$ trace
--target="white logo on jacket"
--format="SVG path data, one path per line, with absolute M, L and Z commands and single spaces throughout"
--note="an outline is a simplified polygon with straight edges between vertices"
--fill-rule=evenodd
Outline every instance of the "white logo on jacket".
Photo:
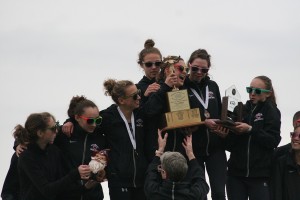
M 209 99 L 215 99 L 215 95 L 214 94 L 212 91 L 209 91 Z
M 136 122 L 136 127 L 143 127 L 143 120 L 141 119 L 137 119 Z
M 255 116 L 254 122 L 264 120 L 263 115 L 262 113 L 257 113 Z

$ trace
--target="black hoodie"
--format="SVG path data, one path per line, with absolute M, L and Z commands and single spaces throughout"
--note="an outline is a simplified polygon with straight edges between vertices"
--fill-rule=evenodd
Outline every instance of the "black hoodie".
M 300 185 L 300 167 L 295 161 L 295 153 L 290 147 L 290 150 L 283 155 L 277 159 L 271 178 L 271 193 L 274 200 L 299 200 L 300 198 L 300 191 L 299 193 Z
M 141 90 L 141 105 L 147 101 L 149 97 L 150 96 L 146 97 L 145 98 L 144 94 L 147 89 L 150 84 L 151 86 L 151 84 L 156 82 L 155 78 L 151 79 L 147 78 L 149 77 L 143 76 L 143 78 L 136 84 L 137 88 Z
M 257 105 L 253 105 L 251 101 L 247 101 L 243 111 L 243 122 L 244 122 L 252 126 L 252 131 L 238 135 L 230 132 L 226 139 L 226 144 L 227 150 L 231 152 L 228 164 L 228 173 L 230 176 L 249 177 L 269 177 L 272 157 L 274 151 L 281 139 L 280 133 L 281 121 L 280 122 L 281 116 L 280 112 L 275 104 L 269 100 L 257 103 Z
M 201 95 L 205 98 L 206 91 L 206 87 L 208 87 L 209 94 L 208 95 L 209 100 L 208 103 L 208 108 L 206 109 L 210 114 L 210 119 L 220 119 L 221 113 L 221 109 L 222 105 L 219 88 L 216 82 L 211 80 L 207 75 L 198 83 L 191 81 L 188 76 L 185 80 L 184 87 L 188 88 L 188 92 L 190 103 L 191 108 L 199 108 L 200 110 L 201 119 L 203 122 L 206 118 L 204 115 L 205 111 L 204 106 L 200 102 L 195 95 L 191 90 L 191 88 L 195 90 L 200 97 Z M 196 157 L 201 156 L 209 156 L 213 152 L 220 150 L 224 150 L 224 143 L 223 139 L 216 134 L 210 132 L 208 128 L 203 124 L 193 135 L 193 142 L 194 152 Z
M 108 149 L 110 149 L 109 154 L 109 158 L 108 165 L 106 169 L 109 187 L 143 187 L 147 162 L 144 153 L 144 126 L 143 128 L 144 121 L 142 112 L 138 109 L 134 110 L 135 124 L 135 131 L 136 149 L 134 149 L 129 136 L 125 123 L 121 117 L 117 109 L 118 105 L 114 104 L 104 110 L 100 111 L 100 114 L 103 118 L 103 122 L 100 126 L 101 130 L 105 135 Z
M 70 191 L 79 191 L 83 188 L 73 183 L 81 179 L 77 168 L 72 170 L 66 175 L 66 169 L 64 164 L 65 162 L 59 149 L 54 145 L 48 145 L 45 150 L 40 149 L 40 147 L 36 144 L 29 144 L 27 148 L 20 156 L 18 162 L 18 168 L 20 184 L 20 193 L 21 199 L 28 200 L 36 200 L 47 199 L 52 200 L 65 199 L 74 199 L 70 193 Z
M 73 132 L 70 137 L 68 137 L 60 131 L 55 139 L 55 143 L 62 151 L 64 156 L 67 161 L 69 170 L 71 170 L 76 168 L 82 164 L 88 165 L 91 159 L 92 154 L 94 150 L 100 150 L 105 149 L 105 137 L 99 131 L 97 127 L 93 133 L 89 133 L 82 129 L 78 123 L 74 121 L 74 127 Z M 101 184 L 98 184 L 97 186 L 89 190 L 84 191 L 84 193 L 77 195 L 77 198 L 80 199 L 82 194 L 83 199 L 96 200 L 103 199 L 103 194 Z M 79 182 L 78 180 L 78 184 L 81 185 L 86 182 Z
M 205 176 L 204 171 L 199 165 L 196 159 L 189 160 L 189 166 L 187 176 L 183 182 L 173 182 L 169 180 L 162 180 L 160 172 L 158 172 L 157 167 L 160 163 L 160 157 L 155 156 L 152 162 L 149 166 L 147 172 L 145 184 L 145 193 L 148 199 L 155 200 L 169 200 L 173 199 L 180 200 L 193 200 L 202 199 L 206 198 L 209 188 L 205 180 Z

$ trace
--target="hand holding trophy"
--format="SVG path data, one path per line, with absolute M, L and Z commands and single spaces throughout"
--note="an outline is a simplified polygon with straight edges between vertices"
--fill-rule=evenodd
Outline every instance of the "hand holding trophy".
M 234 130 L 235 126 L 239 124 L 237 123 L 242 121 L 242 116 L 243 104 L 241 101 L 241 97 L 234 84 L 225 91 L 225 95 L 222 99 L 222 108 L 221 119 L 215 122 L 219 124 L 224 127 L 229 129 Z
M 190 127 L 202 124 L 203 122 L 201 121 L 200 112 L 199 108 L 191 109 L 189 102 L 188 93 L 186 89 L 179 89 L 178 87 L 182 86 L 186 75 L 186 67 L 184 63 L 180 63 L 178 60 L 174 60 L 173 56 L 168 56 L 170 57 L 164 58 L 164 63 L 168 65 L 165 67 L 164 72 L 166 76 L 166 80 L 165 83 L 171 87 L 173 87 L 172 91 L 167 93 L 167 99 L 169 108 L 168 109 L 169 112 L 165 113 L 164 122 L 165 120 L 165 126 L 162 131 L 173 129 Z

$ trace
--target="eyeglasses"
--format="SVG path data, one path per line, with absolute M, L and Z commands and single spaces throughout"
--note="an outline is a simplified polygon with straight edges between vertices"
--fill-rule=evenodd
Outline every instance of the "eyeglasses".
M 56 123 L 55 121 L 55 125 L 51 127 L 45 128 L 53 132 L 58 132 L 60 125 L 58 120 Z
M 203 73 L 207 73 L 209 70 L 209 68 L 201 68 L 197 66 L 192 66 L 191 69 L 192 72 L 199 72 L 199 71 Z
M 247 93 L 253 94 L 252 93 L 259 95 L 262 93 L 266 93 L 271 91 L 269 90 L 259 88 L 247 87 L 246 86 Z
M 86 120 L 87 124 L 91 125 L 95 123 L 96 125 L 100 125 L 102 121 L 102 117 L 100 116 L 99 116 L 95 118 L 90 118 L 82 116 L 78 116 L 81 118 L 85 120 Z
M 148 68 L 152 67 L 154 65 L 156 67 L 160 67 L 162 63 L 161 61 L 158 61 L 154 62 L 143 62 L 144 65 Z
M 181 65 L 179 66 L 174 65 L 176 66 L 173 67 L 177 68 L 180 73 L 183 73 L 185 71 L 187 74 L 188 72 L 188 68 L 187 68 Z
M 300 133 L 298 132 L 290 132 L 290 137 L 293 139 L 300 139 Z
M 139 95 L 140 98 L 141 94 L 141 90 L 139 88 L 137 91 L 127 96 L 122 97 L 125 99 L 127 99 L 131 97 L 134 99 L 132 100 L 137 100 Z

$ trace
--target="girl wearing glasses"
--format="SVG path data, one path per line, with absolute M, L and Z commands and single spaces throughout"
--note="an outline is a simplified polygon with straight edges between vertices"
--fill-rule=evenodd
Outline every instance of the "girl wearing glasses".
M 72 134 L 68 136 L 60 131 L 54 143 L 61 149 L 65 156 L 68 162 L 69 169 L 73 169 L 77 166 L 81 164 L 88 165 L 91 160 L 92 155 L 97 152 L 101 150 L 105 149 L 105 137 L 101 133 L 97 127 L 101 124 L 102 118 L 99 114 L 98 108 L 95 103 L 88 99 L 83 96 L 76 96 L 71 99 L 68 111 L 69 118 L 64 126 L 68 130 L 72 129 Z M 82 192 L 77 193 L 76 199 L 91 200 L 96 200 L 103 199 L 103 194 L 101 185 L 99 182 L 103 181 L 102 175 L 106 174 L 103 172 L 94 179 L 87 181 L 78 181 L 78 185 L 84 185 L 88 186 L 89 190 Z
M 211 66 L 211 57 L 205 49 L 197 49 L 190 56 L 188 63 L 190 74 L 186 79 L 184 85 L 188 89 L 190 104 L 192 108 L 199 107 L 202 121 L 204 121 L 205 125 L 198 126 L 198 130 L 193 133 L 193 146 L 195 155 L 200 165 L 205 169 L 206 168 L 210 182 L 211 192 L 211 196 L 213 200 L 225 200 L 225 194 L 226 174 L 227 162 L 224 144 L 224 139 L 214 133 L 217 126 L 215 122 L 216 119 L 220 119 L 221 111 L 221 98 L 218 84 L 214 81 L 210 79 L 208 72 Z
M 77 166 L 77 167 L 67 173 L 64 163 L 66 163 L 58 148 L 54 145 L 52 145 L 57 133 L 57 126 L 54 117 L 45 111 L 44 113 L 35 113 L 30 115 L 25 122 L 25 128 L 21 125 L 16 125 L 14 132 L 14 137 L 21 141 L 24 138 L 29 138 L 29 143 L 27 149 L 19 156 L 18 166 L 20 186 L 20 195 L 21 199 L 28 200 L 53 199 L 74 199 L 72 195 L 74 191 L 83 190 L 83 187 L 74 184 L 75 181 L 86 178 L 90 173 L 88 166 L 84 165 Z
M 145 41 L 144 47 L 141 51 L 138 56 L 138 63 L 144 71 L 144 75 L 142 79 L 136 84 L 137 88 L 141 90 L 141 104 L 143 105 L 148 100 L 149 96 L 156 92 L 160 89 L 160 84 L 158 84 L 156 79 L 159 73 L 162 62 L 162 56 L 159 49 L 154 47 L 155 44 L 153 40 L 149 39 Z M 153 126 L 152 121 L 155 119 L 149 119 L 145 118 L 144 125 L 145 135 L 147 143 L 145 143 L 145 153 L 147 158 L 150 163 L 154 155 L 154 151 L 156 150 L 157 142 L 156 134 L 152 134 L 157 132 L 156 126 Z
M 165 124 L 163 124 L 163 119 L 164 113 L 169 112 L 168 108 L 167 93 L 171 91 L 175 88 L 179 89 L 183 89 L 183 85 L 187 74 L 187 68 L 183 60 L 180 56 L 169 56 L 164 58 L 161 66 L 161 70 L 157 80 L 160 84 L 160 89 L 155 93 L 150 96 L 148 100 L 144 105 L 145 114 L 147 118 L 150 129 L 147 130 L 148 135 L 152 137 L 149 141 L 149 138 L 146 145 L 151 147 L 147 149 L 147 155 L 150 155 L 149 162 L 153 159 L 156 151 L 158 147 L 157 140 L 157 130 L 158 128 L 162 129 Z M 178 129 L 170 131 L 169 138 L 166 145 L 166 151 L 178 151 L 184 153 L 185 151 L 182 145 L 183 139 L 185 138 L 186 132 L 183 131 L 183 129 Z
M 145 199 L 145 196 L 143 188 L 144 184 L 145 172 L 147 168 L 147 162 L 144 153 L 144 120 L 140 109 L 139 109 L 141 97 L 140 91 L 131 81 L 125 80 L 118 81 L 111 79 L 109 79 L 104 82 L 105 94 L 111 97 L 115 104 L 100 112 L 101 116 L 103 116 L 103 121 L 101 125 L 101 129 L 106 138 L 107 146 L 110 150 L 109 155 L 109 160 L 106 172 L 107 172 L 108 185 L 111 200 L 141 200 Z
M 250 86 L 246 88 L 249 95 L 249 99 L 244 106 L 243 115 L 243 122 L 237 122 L 236 125 L 226 138 L 226 145 L 231 154 L 228 163 L 227 193 L 230 200 L 257 199 L 267 200 L 270 199 L 269 190 L 270 171 L 272 155 L 274 151 L 281 139 L 280 135 L 281 117 L 280 111 L 278 109 L 276 103 L 275 95 L 271 80 L 265 76 L 257 76 L 251 81 Z
M 136 84 L 137 86 L 141 91 L 141 98 L 142 102 L 146 102 L 150 94 L 155 92 L 160 88 L 160 84 L 156 83 L 156 78 L 160 70 L 160 66 L 162 62 L 162 56 L 159 50 L 160 49 L 155 48 L 154 46 L 155 44 L 153 40 L 149 39 L 145 41 L 144 48 L 139 54 L 138 63 L 142 69 L 143 69 L 145 74 L 141 80 Z
M 271 177 L 273 200 L 296 200 L 300 199 L 299 187 L 300 183 L 300 168 L 299 170 L 300 162 L 300 125 L 294 127 L 294 131 L 290 133 L 291 141 L 291 146 L 289 150 L 284 155 L 280 156 L 275 164 L 274 170 Z

